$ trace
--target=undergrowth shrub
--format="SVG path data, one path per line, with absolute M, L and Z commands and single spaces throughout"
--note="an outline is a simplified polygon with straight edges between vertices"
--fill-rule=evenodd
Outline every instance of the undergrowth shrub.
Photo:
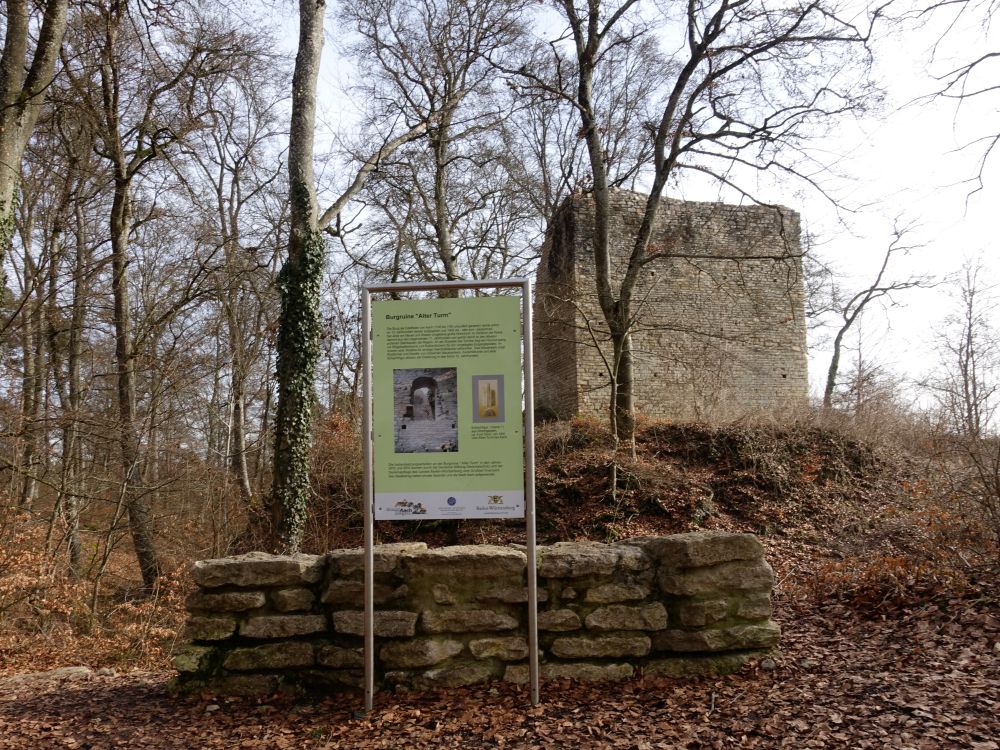
M 81 582 L 72 580 L 60 572 L 54 562 L 45 552 L 45 527 L 33 523 L 30 514 L 18 512 L 11 504 L 0 506 L 0 626 L 13 626 L 30 632 L 43 633 L 51 629 L 56 623 L 68 621 L 73 615 L 75 601 L 86 591 Z
M 186 616 L 182 603 L 187 583 L 186 564 L 162 577 L 154 591 L 139 598 L 127 592 L 137 589 L 116 574 L 135 567 L 128 549 L 114 550 L 112 563 L 100 573 L 78 578 L 71 576 L 58 555 L 46 547 L 48 524 L 5 503 L 0 508 L 0 671 L 31 671 L 68 664 L 165 669 L 168 658 Z
M 567 448 L 576 450 L 580 449 L 598 447 L 611 447 L 611 433 L 607 420 L 585 415 L 578 415 L 569 422 L 569 434 L 567 442 Z
M 166 662 L 186 619 L 184 600 L 188 585 L 186 569 L 178 569 L 162 576 L 152 596 L 109 603 L 103 612 L 92 635 L 97 634 L 113 651 L 114 660 L 120 665 L 158 667 Z
M 945 434 L 939 439 L 933 467 L 946 484 L 950 499 L 965 510 L 966 514 L 982 520 L 991 536 L 996 555 L 996 561 L 1000 564 L 1000 439 L 991 436 L 984 438 L 954 436 Z
M 863 613 L 876 616 L 890 610 L 936 604 L 943 606 L 951 601 L 979 597 L 984 591 L 983 581 L 991 578 L 991 569 L 984 545 L 985 529 L 958 513 L 934 505 L 912 509 L 889 507 L 880 527 L 870 535 L 868 552 L 848 554 L 844 559 L 823 562 L 801 582 L 800 591 L 810 600 L 818 603 L 834 601 L 846 604 Z M 926 492 L 926 483 L 920 482 L 906 488 L 919 495 Z
M 974 590 L 967 572 L 956 566 L 906 556 L 881 554 L 873 557 L 859 558 L 854 557 L 847 560 L 828 562 L 821 565 L 809 581 L 810 594 L 815 602 L 835 601 L 847 604 L 853 608 L 872 615 L 878 615 L 889 609 L 905 608 L 964 597 Z
M 43 562 L 31 549 L 24 527 L 27 516 L 17 513 L 13 508 L 0 506 L 0 623 L 7 619 L 15 609 L 42 590 L 44 569 Z
M 314 552 L 323 552 L 336 547 L 353 546 L 361 542 L 362 529 L 363 459 L 359 420 L 350 413 L 334 412 L 315 424 L 311 477 L 313 491 L 309 506 L 303 549 Z

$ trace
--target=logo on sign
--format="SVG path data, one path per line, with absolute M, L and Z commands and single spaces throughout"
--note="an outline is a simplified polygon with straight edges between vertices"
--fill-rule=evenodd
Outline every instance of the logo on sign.
M 423 503 L 403 499 L 395 503 L 395 508 L 397 513 L 407 515 L 419 515 L 426 514 L 427 510 Z
M 491 505 L 503 505 L 503 495 L 489 495 L 488 498 Z
M 453 506 L 457 504 L 457 499 L 454 497 L 448 497 L 447 499 L 447 503 L 449 506 Z

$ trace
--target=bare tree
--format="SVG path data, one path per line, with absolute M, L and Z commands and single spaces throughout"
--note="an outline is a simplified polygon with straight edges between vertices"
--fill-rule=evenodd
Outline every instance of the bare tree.
M 851 357 L 841 387 L 834 395 L 833 404 L 838 408 L 858 418 L 865 419 L 884 417 L 892 412 L 901 413 L 905 411 L 901 404 L 900 397 L 902 386 L 900 379 L 891 369 L 867 352 L 869 348 L 864 341 L 864 337 L 859 335 L 859 339 Z
M 841 295 L 839 289 L 833 289 L 830 305 L 841 319 L 837 332 L 834 336 L 830 363 L 828 367 L 823 399 L 823 405 L 827 408 L 832 407 L 840 366 L 841 354 L 845 337 L 872 302 L 895 304 L 894 295 L 901 291 L 914 288 L 926 288 L 932 285 L 932 279 L 925 275 L 912 275 L 904 279 L 892 279 L 888 272 L 890 264 L 894 257 L 907 254 L 915 247 L 904 244 L 905 238 L 911 227 L 900 226 L 898 222 L 893 231 L 893 237 L 883 256 L 880 266 L 873 281 L 866 287 L 845 300 L 840 299 Z
M 956 311 L 946 319 L 937 343 L 942 365 L 938 374 L 927 379 L 925 384 L 934 396 L 950 431 L 957 435 L 977 440 L 984 438 L 996 427 L 995 419 L 1000 391 L 1000 348 L 994 321 L 999 306 L 996 286 L 985 282 L 990 273 L 979 260 L 964 263 L 956 282 Z
M 91 3 L 78 19 L 75 56 L 65 55 L 65 66 L 81 115 L 89 119 L 98 137 L 97 151 L 109 168 L 112 197 L 108 225 L 115 348 L 118 437 L 121 460 L 121 494 L 144 585 L 152 586 L 160 572 L 151 512 L 147 497 L 138 487 L 141 477 L 141 421 L 137 413 L 136 361 L 142 350 L 137 349 L 130 302 L 129 246 L 140 220 L 136 212 L 138 184 L 190 134 L 209 124 L 207 107 L 201 89 L 234 74 L 244 55 L 242 38 L 219 18 L 206 16 L 180 2 L 148 8 L 121 2 Z M 204 266 L 198 264 L 195 276 L 175 280 L 183 290 L 143 329 L 153 350 L 168 321 L 198 296 L 197 287 L 205 279 Z
M 611 343 L 611 422 L 613 436 L 630 442 L 634 435 L 632 329 L 636 320 L 634 292 L 642 271 L 653 259 L 677 257 L 676 248 L 649 246 L 662 192 L 685 171 L 700 172 L 737 191 L 739 175 L 766 169 L 810 179 L 794 158 L 802 155 L 807 136 L 819 134 L 839 116 L 860 109 L 870 91 L 866 84 L 868 26 L 878 15 L 877 10 L 858 27 L 822 2 L 795 4 L 699 0 L 680 6 L 645 7 L 639 0 L 625 0 L 610 4 L 556 0 L 555 5 L 567 26 L 567 40 L 552 42 L 555 77 L 546 79 L 531 70 L 516 71 L 538 91 L 567 99 L 579 113 L 579 135 L 586 144 L 595 217 L 594 247 L 596 291 Z M 603 137 L 609 113 L 599 110 L 595 88 L 599 72 L 614 51 L 638 45 L 655 30 L 669 25 L 684 32 L 675 52 L 648 73 L 658 76 L 645 125 L 650 157 L 640 166 L 651 187 L 638 231 L 630 240 L 631 250 L 620 270 L 613 270 L 610 249 L 609 160 Z M 656 28 L 652 20 L 658 11 L 665 13 L 664 24 Z
M 932 51 L 932 64 L 936 63 L 940 49 L 955 43 L 962 45 L 958 56 L 966 58 L 958 64 L 949 63 L 945 68 L 934 73 L 935 88 L 923 100 L 943 100 L 955 102 L 956 110 L 964 106 L 986 105 L 1000 97 L 1000 86 L 996 81 L 996 65 L 1000 57 L 1000 50 L 987 48 L 989 31 L 999 6 L 997 0 L 936 0 L 913 13 L 918 21 L 928 21 L 943 18 L 944 31 Z M 987 165 L 1000 141 L 1000 129 L 989 123 L 983 132 L 961 147 L 979 151 L 977 171 L 970 179 L 977 191 L 982 188 Z M 969 25 L 979 27 L 982 36 L 983 48 L 970 43 L 973 33 Z M 967 48 L 976 50 L 976 54 L 966 55 Z
M 272 550 L 297 551 L 301 544 L 310 492 L 309 467 L 314 389 L 322 326 L 319 304 L 326 249 L 324 233 L 338 235 L 342 232 L 341 213 L 383 162 L 401 146 L 423 135 L 436 116 L 406 123 L 403 132 L 386 137 L 357 168 L 349 184 L 323 213 L 319 213 L 316 181 L 313 167 L 316 111 L 316 89 L 322 52 L 325 0 L 299 0 L 299 38 L 292 83 L 292 106 L 288 151 L 289 226 L 288 253 L 278 277 L 281 307 L 276 348 L 278 402 L 275 418 L 274 467 L 272 489 L 266 503 L 266 514 L 257 520 Z
M 45 305 L 45 280 L 55 262 L 47 218 L 53 207 L 43 185 L 35 181 L 22 186 L 16 221 L 22 263 L 16 274 L 19 290 L 19 327 L 22 371 L 19 433 L 21 444 L 17 462 L 22 480 L 19 495 L 19 507 L 28 511 L 32 508 L 38 492 L 38 476 L 40 447 L 43 440 L 40 428 L 40 420 L 43 408 L 46 371 L 43 323 L 43 312 Z
M 49 224 L 44 233 L 54 240 L 47 281 L 45 339 L 48 360 L 46 390 L 54 400 L 55 419 L 46 420 L 44 441 L 50 447 L 48 452 L 59 471 L 50 525 L 50 542 L 58 519 L 63 519 L 63 540 L 54 542 L 57 549 L 65 543 L 71 574 L 81 576 L 84 563 L 83 545 L 80 536 L 81 514 L 91 500 L 86 474 L 85 453 L 96 454 L 84 445 L 100 431 L 94 414 L 87 414 L 86 401 L 93 369 L 89 373 L 85 358 L 92 344 L 88 339 L 100 314 L 95 305 L 94 286 L 103 266 L 95 251 L 100 235 L 94 231 L 109 208 L 110 198 L 96 152 L 96 132 L 86 117 L 80 117 L 66 76 L 61 76 L 54 82 L 46 111 L 27 150 L 25 185 L 36 181 L 38 190 L 59 198 L 46 211 Z
M 996 285 L 987 282 L 988 272 L 980 261 L 971 261 L 964 265 L 957 279 L 956 311 L 945 320 L 938 344 L 941 367 L 923 383 L 937 402 L 944 429 L 939 437 L 945 449 L 943 475 L 951 480 L 953 494 L 969 501 L 980 510 L 996 540 L 1000 543 L 1000 441 L 997 437 L 996 417 L 1000 392 L 1000 344 L 995 320 L 999 305 Z
M 221 430 L 213 430 L 215 413 L 209 417 L 209 449 L 221 456 L 237 485 L 243 505 L 249 508 L 254 493 L 248 457 L 248 416 L 251 376 L 262 355 L 265 333 L 272 321 L 273 279 L 270 270 L 276 227 L 260 215 L 262 201 L 266 202 L 275 190 L 282 165 L 272 158 L 285 132 L 279 122 L 281 105 L 286 102 L 291 83 L 281 73 L 285 62 L 269 52 L 272 40 L 263 36 L 244 50 L 248 58 L 239 77 L 205 93 L 209 125 L 195 133 L 185 146 L 186 165 L 174 164 L 183 174 L 183 185 L 192 203 L 201 210 L 208 237 L 221 249 L 222 261 L 212 285 L 224 324 L 219 333 L 219 371 L 210 407 L 218 405 L 219 381 L 225 371 L 230 375 Z
M 578 113 L 571 94 L 567 96 L 573 71 L 560 56 L 552 57 L 550 43 L 536 45 L 530 61 L 523 67 L 538 72 L 532 77 L 549 82 L 546 87 L 528 86 L 524 103 L 510 115 L 510 128 L 518 133 L 518 152 L 523 171 L 518 177 L 518 186 L 531 198 L 544 230 L 565 198 L 573 192 L 590 190 L 593 182 L 586 141 L 582 136 Z M 652 157 L 652 143 L 648 136 L 649 123 L 656 116 L 655 105 L 660 79 L 650 72 L 667 65 L 653 35 L 637 38 L 633 44 L 611 46 L 604 51 L 601 64 L 594 69 L 592 92 L 594 110 L 600 113 L 601 122 L 597 132 L 605 162 L 609 188 L 635 189 L 644 166 Z
M 5 285 L 2 270 L 4 258 L 13 236 L 15 208 L 19 186 L 21 160 L 29 138 L 33 130 L 53 77 L 67 18 L 67 0 L 48 0 L 42 4 L 40 24 L 33 51 L 29 52 L 33 24 L 40 22 L 33 18 L 36 5 L 28 0 L 5 0 L 4 39 L 2 56 L 0 60 L 0 289 Z
M 391 278 L 454 279 L 504 273 L 523 264 L 523 225 L 534 222 L 530 204 L 518 190 L 512 189 L 510 139 L 504 139 L 504 122 L 516 104 L 494 69 L 493 62 L 514 60 L 522 35 L 523 0 L 369 0 L 344 5 L 344 12 L 358 30 L 360 41 L 352 49 L 367 82 L 358 87 L 370 107 L 370 122 L 428 122 L 426 136 L 403 147 L 391 162 L 383 164 L 364 192 L 367 205 L 378 210 L 373 222 L 366 217 L 363 248 L 354 257 L 363 256 L 366 268 L 383 267 Z
M 287 257 L 277 279 L 281 297 L 281 308 L 277 350 L 278 404 L 275 426 L 274 479 L 269 501 L 271 546 L 279 550 L 298 551 L 305 522 L 309 488 L 309 449 L 311 438 L 311 413 L 316 362 L 318 358 L 320 329 L 319 294 L 325 255 L 325 241 L 320 229 L 313 159 L 317 83 L 322 50 L 325 4 L 324 0 L 299 0 L 299 39 L 292 83 L 292 104 L 288 157 L 290 224 Z

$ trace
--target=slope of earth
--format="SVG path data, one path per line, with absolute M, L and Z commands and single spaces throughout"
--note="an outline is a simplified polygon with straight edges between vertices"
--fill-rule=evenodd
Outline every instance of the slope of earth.
M 634 536 L 712 529 L 756 533 L 773 549 L 772 562 L 777 568 L 806 566 L 813 574 L 829 562 L 861 557 L 866 560 L 936 557 L 951 553 L 946 565 L 977 568 L 996 562 L 995 541 L 973 511 L 958 504 L 937 481 L 926 460 L 892 442 L 873 443 L 857 438 L 850 431 L 805 421 L 781 425 L 737 424 L 717 427 L 700 424 L 641 423 L 634 458 L 623 450 L 614 461 L 607 427 L 595 419 L 541 425 L 536 442 L 537 532 L 539 543 L 589 539 L 607 541 Z M 435 521 L 418 523 L 379 523 L 376 529 L 378 541 L 423 540 L 432 545 L 524 541 L 524 522 Z M 360 528 L 342 527 L 316 549 L 360 544 Z
M 601 539 L 702 529 L 749 531 L 760 535 L 776 574 L 775 616 L 783 628 L 781 651 L 731 677 L 688 681 L 637 678 L 614 686 L 556 682 L 543 684 L 542 705 L 530 708 L 523 688 L 502 684 L 437 693 L 379 695 L 372 716 L 360 716 L 358 695 L 236 699 L 207 695 L 183 699 L 170 694 L 167 656 L 182 621 L 183 584 L 176 582 L 156 602 L 128 603 L 117 610 L 135 620 L 131 631 L 118 626 L 116 642 L 96 628 L 78 632 L 71 619 L 50 611 L 45 629 L 0 622 L 0 748 L 232 748 L 563 747 L 632 748 L 962 748 L 1000 750 L 1000 580 L 995 539 L 973 509 L 962 504 L 911 441 L 873 442 L 815 423 L 725 426 L 645 424 L 639 432 L 635 456 L 613 456 L 607 431 L 595 420 L 542 426 L 538 435 L 538 541 Z M 523 522 L 379 523 L 379 541 L 418 539 L 434 544 L 524 542 Z M 313 552 L 361 543 L 356 513 L 338 513 L 309 543 Z M 330 486 L 326 503 L 344 509 L 357 494 Z M 357 477 L 341 469 L 342 488 L 356 487 Z M 130 633 L 129 654 L 122 650 L 121 634 Z

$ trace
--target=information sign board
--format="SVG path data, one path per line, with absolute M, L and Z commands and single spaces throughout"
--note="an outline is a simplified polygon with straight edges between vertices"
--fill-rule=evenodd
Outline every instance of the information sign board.
M 362 379 L 364 398 L 364 661 L 365 711 L 373 709 L 375 679 L 374 521 L 462 518 L 523 518 L 525 523 L 530 700 L 533 706 L 539 702 L 539 668 L 535 518 L 531 282 L 527 279 L 480 279 L 366 285 L 362 298 Z M 521 298 L 511 296 L 406 300 L 373 300 L 371 295 L 488 289 L 521 289 Z
M 522 409 L 521 317 L 522 301 L 517 296 L 372 301 L 371 337 L 374 519 L 381 520 L 524 518 L 524 423 Z

